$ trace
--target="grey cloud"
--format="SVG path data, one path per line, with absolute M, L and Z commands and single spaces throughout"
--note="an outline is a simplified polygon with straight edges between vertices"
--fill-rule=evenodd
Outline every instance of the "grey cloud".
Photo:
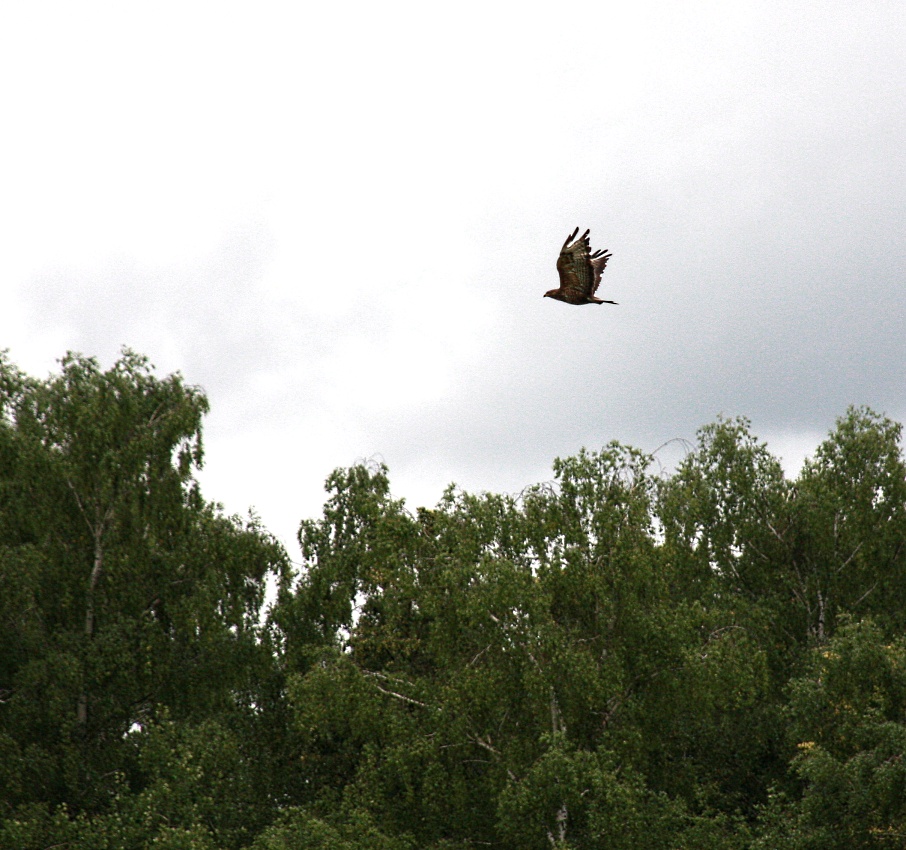
M 278 226 L 295 247 L 289 264 L 299 276 L 297 298 L 267 290 L 263 282 L 271 256 L 268 235 L 251 227 L 225 238 L 221 251 L 190 266 L 135 263 L 46 271 L 26 287 L 35 322 L 68 326 L 75 346 L 109 361 L 123 342 L 145 352 L 164 369 L 178 368 L 212 395 L 212 434 L 298 434 L 298 447 L 329 467 L 380 454 L 410 492 L 438 494 L 451 479 L 475 489 L 516 490 L 547 475 L 552 458 L 616 439 L 648 451 L 675 437 L 687 439 L 718 414 L 749 416 L 757 433 L 795 446 L 826 432 L 849 404 L 866 403 L 898 419 L 906 418 L 906 107 L 903 97 L 902 11 L 893 4 L 869 4 L 856 15 L 847 3 L 728 6 L 725 17 L 658 7 L 669 36 L 651 35 L 647 17 L 635 34 L 640 58 L 624 81 L 613 82 L 614 65 L 571 54 L 568 72 L 561 67 L 573 39 L 560 40 L 537 88 L 506 76 L 517 97 L 480 99 L 498 64 L 535 66 L 513 45 L 495 51 L 487 75 L 468 81 L 428 62 L 416 82 L 432 92 L 432 114 L 453 116 L 435 126 L 379 73 L 360 91 L 361 68 L 349 65 L 340 97 L 325 89 L 318 133 L 300 132 L 291 162 L 274 165 L 280 178 L 304 164 Z M 593 244 L 613 251 L 601 291 L 620 306 L 572 308 L 540 298 L 556 282 L 555 252 L 576 225 L 591 228 Z M 435 339 L 457 339 L 455 321 L 444 305 L 469 303 L 486 323 L 461 332 L 476 350 L 431 402 L 404 370 L 427 354 L 417 345 L 387 346 L 416 325 Z M 358 367 L 365 381 L 380 382 L 392 368 L 396 398 L 329 404 L 335 379 Z M 306 297 L 323 286 L 338 286 L 351 305 L 335 316 L 306 309 Z M 326 429 L 349 435 L 336 457 L 307 440 Z M 406 69 L 408 34 L 400 32 L 398 61 Z M 418 300 L 428 290 L 443 294 L 426 309 Z M 475 255 L 454 266 L 453 245 Z M 370 122 L 363 135 L 358 107 L 366 107 Z M 320 479 L 298 483 L 321 496 Z M 260 492 L 273 485 L 261 471 Z M 445 87 L 431 88 L 441 70 Z

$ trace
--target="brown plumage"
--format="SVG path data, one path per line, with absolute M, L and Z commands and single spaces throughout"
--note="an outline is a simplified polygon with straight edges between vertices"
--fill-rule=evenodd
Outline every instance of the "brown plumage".
M 560 287 L 546 292 L 544 296 L 575 305 L 608 303 L 613 305 L 618 302 L 600 299 L 594 296 L 599 286 L 602 271 L 611 255 L 604 250 L 591 251 L 588 237 L 590 231 L 586 230 L 580 238 L 576 239 L 579 230 L 578 226 L 564 243 L 556 264 L 560 281 Z

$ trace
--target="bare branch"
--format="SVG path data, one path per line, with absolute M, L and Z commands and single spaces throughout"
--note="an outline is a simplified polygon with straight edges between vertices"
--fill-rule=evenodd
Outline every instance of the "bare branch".
M 854 608 L 857 606 L 877 588 L 879 582 L 875 582 L 852 606 Z
M 382 693 L 408 703 L 424 708 L 431 708 L 428 704 L 383 687 L 375 682 L 373 682 L 374 686 Z M 363 674 L 369 677 L 392 681 L 391 677 L 385 675 L 380 673 L 365 670 L 361 670 Z
M 473 666 L 480 657 L 484 653 L 491 648 L 491 644 L 488 644 L 485 648 L 479 651 L 467 665 L 469 667 Z
M 848 566 L 862 547 L 865 541 L 863 539 L 856 547 L 846 560 L 845 560 L 837 570 L 838 573 L 843 570 L 847 566 Z
M 492 746 L 490 739 L 486 740 L 475 734 L 470 740 L 474 743 L 492 754 L 498 761 L 502 761 L 503 757 L 499 750 Z M 518 780 L 515 774 L 507 767 L 507 773 L 510 780 L 514 782 Z

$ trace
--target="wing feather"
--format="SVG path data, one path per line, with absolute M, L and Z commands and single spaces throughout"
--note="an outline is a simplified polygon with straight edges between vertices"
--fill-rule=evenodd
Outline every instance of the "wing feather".
M 588 230 L 577 240 L 578 227 L 563 244 L 557 263 L 561 289 L 571 290 L 578 295 L 586 297 L 594 295 L 600 283 L 601 274 L 611 254 L 601 250 L 591 253 Z
M 589 262 L 593 276 L 593 281 L 590 294 L 594 295 L 599 287 L 602 273 L 609 259 L 613 255 L 605 250 L 599 250 L 589 256 Z

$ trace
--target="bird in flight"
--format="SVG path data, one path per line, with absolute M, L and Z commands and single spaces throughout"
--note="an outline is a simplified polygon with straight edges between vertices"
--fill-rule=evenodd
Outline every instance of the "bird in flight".
M 604 300 L 594 297 L 600 282 L 601 275 L 611 255 L 604 250 L 591 251 L 589 241 L 589 229 L 577 240 L 578 226 L 564 243 L 556 264 L 560 282 L 559 288 L 547 291 L 543 296 L 574 305 L 610 303 L 616 305 L 615 301 Z

